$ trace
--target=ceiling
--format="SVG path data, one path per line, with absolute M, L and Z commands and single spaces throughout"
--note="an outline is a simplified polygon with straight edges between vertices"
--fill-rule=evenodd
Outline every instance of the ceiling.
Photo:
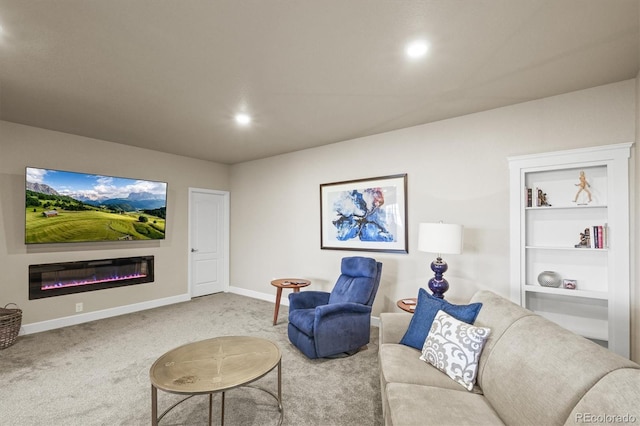
M 13 122 L 222 163 L 232 164 L 337 142 L 633 78 L 639 70 L 639 0 L 157 0 L 0 0 L 0 119 Z M 405 44 L 421 38 L 431 45 L 425 58 L 409 60 L 404 53 Z M 238 126 L 232 117 L 241 110 L 253 115 L 250 126 Z

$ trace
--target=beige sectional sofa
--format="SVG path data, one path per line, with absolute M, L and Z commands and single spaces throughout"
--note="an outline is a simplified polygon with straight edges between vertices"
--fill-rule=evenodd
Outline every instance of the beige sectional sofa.
M 384 419 L 386 425 L 490 425 L 495 424 L 528 425 L 613 424 L 640 424 L 640 366 L 519 306 L 491 292 L 479 290 L 469 303 L 479 302 L 483 304 L 474 325 L 491 328 L 491 332 L 479 359 L 477 383 L 471 392 L 435 368 L 420 359 L 421 351 L 399 344 L 412 318 L 409 313 L 382 313 L 380 317 L 380 339 L 379 362 Z

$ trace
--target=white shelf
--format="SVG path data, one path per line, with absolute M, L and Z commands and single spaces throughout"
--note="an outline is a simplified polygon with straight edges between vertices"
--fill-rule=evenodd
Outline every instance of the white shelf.
M 525 207 L 525 211 L 538 211 L 551 210 L 582 209 L 604 208 L 605 209 L 609 206 L 605 205 L 594 205 L 589 204 L 585 205 L 571 205 L 549 206 L 539 206 Z
M 569 330 L 604 344 L 611 350 L 627 358 L 630 354 L 630 238 L 630 179 L 629 160 L 633 143 L 612 145 L 513 157 L 509 157 L 510 179 L 510 269 L 511 297 L 513 301 Z M 542 271 L 554 271 L 563 279 L 576 281 L 577 289 L 542 287 L 537 282 L 537 278 Z M 609 244 L 603 248 L 574 247 L 589 230 L 593 241 L 595 226 L 606 227 L 605 241 Z M 534 205 L 539 193 L 543 193 L 550 206 L 526 206 L 533 196 Z M 577 189 L 582 175 L 586 177 L 590 193 Z
M 602 252 L 606 253 L 608 250 L 608 248 L 586 248 L 566 247 L 544 246 L 525 246 L 525 249 L 536 250 L 563 250 L 572 251 L 595 252 Z
M 560 295 L 572 297 L 579 297 L 593 299 L 604 300 L 608 300 L 608 293 L 600 291 L 588 291 L 577 289 L 566 289 L 562 288 L 546 287 L 538 285 L 527 284 L 523 287 L 525 292 L 530 292 L 539 293 Z

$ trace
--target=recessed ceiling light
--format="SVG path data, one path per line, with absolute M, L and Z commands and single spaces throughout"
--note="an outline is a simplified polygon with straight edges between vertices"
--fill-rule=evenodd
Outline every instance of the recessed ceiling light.
M 416 41 L 407 45 L 406 54 L 411 58 L 418 58 L 424 56 L 428 50 L 428 44 L 424 41 Z
M 247 125 L 251 123 L 251 116 L 245 113 L 239 113 L 235 115 L 235 120 L 238 124 L 243 125 Z

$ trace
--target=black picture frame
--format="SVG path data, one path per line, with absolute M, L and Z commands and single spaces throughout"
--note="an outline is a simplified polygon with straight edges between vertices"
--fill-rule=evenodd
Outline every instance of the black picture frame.
M 408 253 L 407 198 L 407 173 L 394 175 L 320 184 L 320 217 L 321 249 L 363 251 L 395 253 Z

